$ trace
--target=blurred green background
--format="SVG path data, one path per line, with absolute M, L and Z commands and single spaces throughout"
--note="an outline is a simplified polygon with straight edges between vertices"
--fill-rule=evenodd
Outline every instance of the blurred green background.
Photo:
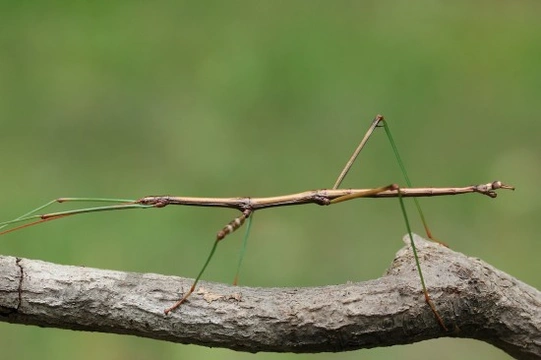
M 196 196 L 269 196 L 331 186 L 376 113 L 387 117 L 415 186 L 460 186 L 500 180 L 517 186 L 516 192 L 501 192 L 497 200 L 475 195 L 421 200 L 433 232 L 457 251 L 482 259 L 540 289 L 539 264 L 540 244 L 535 224 L 541 217 L 541 194 L 536 183 L 541 177 L 541 105 L 541 27 L 539 2 L 347 1 L 274 1 L 80 2 L 14 2 L 2 5 L 0 41 L 0 186 L 0 219 L 9 220 L 53 198 L 64 196 L 90 196 L 132 198 L 153 194 Z M 359 200 L 331 207 L 308 206 L 270 210 L 256 213 L 240 282 L 249 286 L 313 286 L 376 278 L 383 273 L 402 244 L 405 228 L 396 200 Z M 65 264 L 192 277 L 198 273 L 217 231 L 237 214 L 231 210 L 171 207 L 159 210 L 95 214 L 68 219 L 20 231 L 1 238 L 1 253 Z M 0 347 L 4 358 L 85 359 L 205 358 L 212 359 L 327 359 L 330 355 L 250 354 L 115 335 L 79 332 L 0 323 Z M 452 359 L 505 359 L 509 357 L 491 345 L 469 340 L 442 339 L 405 346 L 332 354 L 337 359 L 427 358 Z M 372 139 L 344 183 L 343 187 L 370 187 L 403 181 L 382 131 Z M 241 236 L 237 234 L 224 241 L 204 278 L 209 281 L 232 282 Z M 424 234 L 409 202 L 414 231 Z

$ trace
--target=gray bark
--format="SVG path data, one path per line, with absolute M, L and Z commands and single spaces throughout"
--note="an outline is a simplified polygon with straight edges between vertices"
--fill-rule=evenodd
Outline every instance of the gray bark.
M 178 299 L 183 289 L 188 290 L 193 280 L 163 275 L 132 273 L 61 265 L 0 255 L 0 317 L 2 321 L 68 329 L 127 334 L 175 342 L 227 348 L 250 352 L 312 352 L 339 351 L 404 344 L 440 337 L 457 337 L 477 339 L 492 344 L 519 359 L 541 359 L 541 292 L 477 259 L 471 258 L 416 236 L 415 241 L 430 294 L 449 331 L 442 330 L 424 299 L 408 238 L 406 246 L 398 252 L 390 268 L 382 278 L 364 282 L 309 288 L 249 288 L 202 282 L 184 305 L 166 317 L 163 311 Z

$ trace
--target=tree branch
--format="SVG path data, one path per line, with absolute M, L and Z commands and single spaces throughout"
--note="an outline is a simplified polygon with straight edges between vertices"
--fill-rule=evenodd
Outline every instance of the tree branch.
M 185 304 L 167 316 L 162 311 L 181 297 L 181 289 L 188 290 L 193 280 L 162 275 L 131 273 L 61 265 L 5 256 L 0 256 L 0 319 L 6 322 L 91 331 L 127 334 L 175 342 L 234 349 L 239 351 L 304 352 L 340 351 L 403 344 L 439 337 L 473 338 L 490 343 L 515 357 L 523 359 L 541 359 L 541 292 L 477 259 L 471 258 L 416 236 L 422 268 L 431 295 L 450 332 L 444 332 L 424 300 L 410 247 L 406 246 L 400 250 L 387 273 L 379 279 L 364 282 L 311 288 L 250 288 L 203 282 Z

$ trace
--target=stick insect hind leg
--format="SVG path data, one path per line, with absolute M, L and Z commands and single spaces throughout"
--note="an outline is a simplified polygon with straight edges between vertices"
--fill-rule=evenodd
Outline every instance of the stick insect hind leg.
M 388 190 L 397 190 L 401 211 L 403 215 L 415 261 L 417 270 L 419 274 L 422 289 L 426 302 L 429 306 L 441 327 L 446 331 L 448 330 L 441 316 L 438 312 L 428 292 L 422 271 L 416 247 L 414 241 L 403 198 L 400 189 L 396 183 L 385 187 L 373 189 L 364 193 L 346 195 L 332 200 L 331 204 L 337 203 L 359 197 L 364 197 Z M 335 182 L 333 189 L 338 188 L 349 171 L 355 160 L 377 127 L 383 127 L 390 143 L 394 154 L 405 180 L 407 185 L 411 187 L 412 185 L 389 128 L 387 123 L 382 115 L 377 115 L 365 135 L 349 160 Z M 418 199 L 414 197 L 414 201 L 428 238 L 445 246 L 446 244 L 434 238 L 427 224 L 421 208 Z

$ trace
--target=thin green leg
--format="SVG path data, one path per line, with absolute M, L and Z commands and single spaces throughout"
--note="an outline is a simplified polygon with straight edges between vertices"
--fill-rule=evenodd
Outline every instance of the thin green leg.
M 403 162 L 401 158 L 395 142 L 392 136 L 388 123 L 383 118 L 381 122 L 384 129 L 389 140 L 394 153 L 396 159 L 401 170 L 405 180 L 408 187 L 412 187 L 412 185 Z M 434 238 L 426 222 L 424 214 L 422 210 L 418 198 L 413 198 L 416 207 L 426 232 L 427 236 L 432 240 L 445 245 L 444 243 Z
M 253 216 L 253 212 L 252 214 L 247 220 L 246 230 L 243 239 L 242 245 L 239 254 L 239 258 L 236 273 L 234 278 L 233 285 L 237 285 L 239 276 L 240 270 L 245 253 L 247 245 L 247 241 L 249 236 Z
M 129 209 L 133 209 L 137 208 L 142 209 L 155 207 L 154 206 L 134 203 L 134 200 L 116 199 L 98 199 L 76 198 L 65 198 L 53 200 L 43 205 L 12 220 L 0 223 L 0 230 L 12 224 L 31 221 L 31 222 L 12 228 L 0 232 L 0 235 L 8 233 L 23 228 L 35 225 L 40 223 L 73 215 L 85 213 L 108 211 Z M 100 202 L 111 202 L 118 203 L 118 205 L 110 205 L 71 210 L 41 214 L 34 214 L 56 203 L 63 202 L 89 202 L 87 201 Z
M 165 314 L 167 314 L 179 307 L 195 290 L 195 288 L 210 262 L 217 248 L 219 242 L 225 238 L 229 234 L 233 232 L 243 225 L 243 223 L 253 215 L 253 210 L 245 210 L 242 215 L 236 218 L 227 225 L 220 231 L 218 233 L 216 239 L 206 260 L 202 268 L 195 279 L 190 288 L 182 297 L 182 298 L 170 307 L 165 310 Z M 250 229 L 248 227 L 247 231 Z M 246 234 L 245 238 L 248 236 Z
M 416 265 L 419 275 L 422 287 L 423 292 L 427 303 L 429 305 L 437 320 L 445 331 L 448 330 L 444 323 L 428 293 L 425 282 L 420 263 L 416 247 L 413 238 L 413 236 L 403 198 L 399 189 L 398 191 L 401 210 L 404 218 L 407 230 L 410 240 L 411 247 L 413 252 Z
M 423 292 L 427 303 L 433 312 L 437 320 L 446 332 L 447 328 L 444 323 L 428 293 L 425 282 L 420 263 L 416 247 L 414 241 L 403 198 L 399 189 L 398 188 L 399 200 L 401 209 L 406 225 L 416 265 L 421 282 Z M 387 123 L 383 118 L 381 122 L 382 123 L 396 158 L 405 180 L 408 186 L 412 187 L 411 182 L 397 148 L 396 144 L 393 139 L 391 132 Z M 417 198 L 413 198 L 428 237 L 433 240 L 440 242 L 434 239 L 428 227 L 423 213 Z

